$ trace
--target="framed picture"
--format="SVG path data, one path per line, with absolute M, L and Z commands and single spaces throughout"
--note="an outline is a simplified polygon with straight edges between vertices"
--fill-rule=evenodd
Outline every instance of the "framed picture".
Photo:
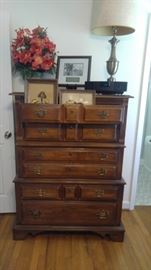
M 61 104 L 71 105 L 72 104 L 78 104 L 91 105 L 95 104 L 95 91 L 91 91 L 75 90 L 60 90 L 60 97 L 59 99 Z
M 45 104 L 53 104 L 57 103 L 57 80 L 45 79 L 28 79 L 27 82 L 25 94 L 25 101 L 26 103 Z
M 68 88 L 84 87 L 85 85 L 85 81 L 89 81 L 90 80 L 91 62 L 91 56 L 58 56 L 57 67 L 57 75 L 58 85 L 61 86 Z

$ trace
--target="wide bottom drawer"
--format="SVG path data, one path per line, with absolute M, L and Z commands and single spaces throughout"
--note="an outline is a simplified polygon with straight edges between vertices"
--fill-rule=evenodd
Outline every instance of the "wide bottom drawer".
M 120 219 L 118 215 L 117 203 L 113 203 L 81 202 L 61 202 L 39 201 L 22 201 L 21 220 L 21 224 L 28 224 L 58 225 L 113 225 L 117 225 L 120 223 Z

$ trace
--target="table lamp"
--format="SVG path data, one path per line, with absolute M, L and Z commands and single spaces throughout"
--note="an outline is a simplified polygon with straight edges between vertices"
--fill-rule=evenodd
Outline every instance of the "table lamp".
M 116 46 L 119 41 L 116 37 L 116 36 L 121 35 L 125 35 L 133 33 L 135 31 L 134 27 L 135 23 L 136 3 L 136 0 L 93 0 L 92 20 L 91 29 L 92 33 L 102 36 L 112 36 L 112 37 L 109 41 L 111 45 L 111 51 L 110 56 L 107 62 L 106 63 L 107 71 L 110 76 L 108 79 L 109 84 L 110 83 L 116 80 L 113 76 L 117 71 L 118 70 L 119 62 L 116 57 Z

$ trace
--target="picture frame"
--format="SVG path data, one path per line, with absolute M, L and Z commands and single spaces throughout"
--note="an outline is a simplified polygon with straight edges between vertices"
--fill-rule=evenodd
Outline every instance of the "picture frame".
M 76 104 L 93 105 L 95 104 L 95 92 L 93 89 L 92 91 L 90 90 L 87 91 L 83 90 L 67 90 L 61 89 L 59 92 L 59 98 L 60 104 L 64 104 L 69 105 Z
M 25 101 L 26 103 L 39 104 L 54 104 L 59 102 L 57 102 L 58 98 L 58 93 L 57 80 L 55 79 L 27 79 L 25 94 Z
M 89 81 L 90 80 L 91 64 L 91 56 L 58 56 L 57 63 L 57 69 L 56 76 L 58 81 L 58 85 L 62 87 L 71 88 L 84 87 L 85 85 L 85 81 Z

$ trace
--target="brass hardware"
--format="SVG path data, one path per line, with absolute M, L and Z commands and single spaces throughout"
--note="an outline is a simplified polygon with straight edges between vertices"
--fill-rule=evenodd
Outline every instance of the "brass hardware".
M 102 111 L 98 113 L 98 115 L 100 118 L 105 119 L 109 116 L 109 112 L 108 114 L 106 111 Z
M 39 175 L 41 175 L 41 169 L 39 168 L 34 168 L 33 170 L 34 174 Z
M 103 209 L 99 211 L 96 213 L 96 217 L 97 215 L 98 219 L 103 220 L 109 219 L 108 218 L 110 214 L 111 213 L 107 210 Z
M 95 132 L 96 136 L 100 136 L 104 133 L 104 129 L 98 128 L 94 130 L 96 131 Z
M 48 133 L 48 129 L 46 128 L 38 128 L 39 133 L 42 135 L 44 135 Z
M 46 110 L 38 110 L 40 111 L 36 111 L 35 114 L 40 118 L 46 117 L 44 116 L 48 113 L 47 112 Z
M 99 156 L 100 160 L 103 160 L 107 159 L 108 155 L 105 153 L 101 152 L 100 154 L 99 152 Z
M 101 176 L 105 176 L 106 172 L 105 169 L 101 168 L 100 170 L 99 168 L 98 174 Z
M 30 214 L 32 215 L 34 219 L 39 218 L 41 214 L 40 210 L 30 210 Z
M 96 191 L 96 197 L 99 198 L 103 197 L 104 195 L 104 190 L 99 189 L 97 190 Z
M 39 196 L 42 197 L 48 197 L 47 193 L 43 190 L 41 189 L 39 189 Z

